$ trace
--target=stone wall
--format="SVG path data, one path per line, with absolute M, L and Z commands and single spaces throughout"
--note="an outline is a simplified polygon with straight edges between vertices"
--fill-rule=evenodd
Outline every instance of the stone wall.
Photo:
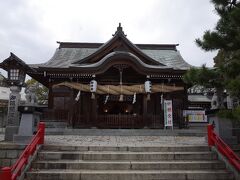
M 16 161 L 24 149 L 25 147 L 25 145 L 20 145 L 5 143 L 1 143 L 0 146 L 0 167 L 9 166 L 13 165 Z

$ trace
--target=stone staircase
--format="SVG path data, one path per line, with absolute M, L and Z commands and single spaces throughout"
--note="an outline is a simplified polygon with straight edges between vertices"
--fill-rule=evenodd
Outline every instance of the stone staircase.
M 51 120 L 43 120 L 41 121 L 45 123 L 45 132 L 48 136 L 49 134 L 53 135 L 56 135 L 63 134 L 64 130 L 67 129 L 67 124 L 68 126 L 67 122 L 63 121 Z
M 233 174 L 226 169 L 225 164 L 217 159 L 217 155 L 209 150 L 208 146 L 204 145 L 181 145 L 154 147 L 127 147 L 93 146 L 65 146 L 45 145 L 39 153 L 37 158 L 32 165 L 31 171 L 27 172 L 25 178 L 28 180 L 58 180 L 56 179 L 67 180 L 151 180 L 155 179 L 176 180 L 176 179 L 181 180 L 199 179 L 204 180 L 228 179 L 230 180 L 234 179 Z
M 231 148 L 236 154 L 237 155 L 240 157 L 240 144 L 233 144 L 235 145 L 231 145 Z

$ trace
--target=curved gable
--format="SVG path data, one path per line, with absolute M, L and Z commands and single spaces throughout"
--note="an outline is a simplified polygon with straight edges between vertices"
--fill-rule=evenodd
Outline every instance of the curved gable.
M 135 55 L 129 52 L 119 51 L 115 51 L 117 52 L 112 52 L 108 54 L 99 61 L 95 63 L 89 64 L 80 64 L 72 66 L 69 67 L 72 68 L 76 68 L 89 71 L 89 70 L 92 71 L 97 74 L 105 72 L 106 70 L 115 65 L 120 64 L 124 64 L 130 66 L 141 74 L 141 73 L 145 74 L 146 73 L 153 72 L 157 70 L 165 71 L 173 70 L 173 69 L 166 66 L 159 66 L 151 65 L 147 64 L 142 61 Z
M 143 61 L 145 64 L 154 65 L 160 65 L 165 66 L 165 65 L 153 59 L 147 55 L 139 48 L 126 38 L 126 36 L 122 30 L 122 28 L 123 27 L 119 26 L 116 32 L 110 40 L 101 46 L 92 54 L 82 59 L 73 62 L 73 64 L 88 64 L 95 63 L 99 61 L 108 54 L 114 52 L 118 51 L 122 51 L 129 52 L 133 54 Z

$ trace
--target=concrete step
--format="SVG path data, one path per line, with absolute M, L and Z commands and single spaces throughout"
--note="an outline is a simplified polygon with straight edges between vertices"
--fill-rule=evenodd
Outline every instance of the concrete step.
M 42 153 L 44 151 L 122 151 L 141 152 L 191 152 L 198 151 L 196 152 L 205 151 L 210 151 L 210 148 L 206 145 L 200 145 L 196 146 L 192 145 L 185 145 L 179 146 L 181 145 L 169 146 L 159 146 L 153 147 L 155 146 L 147 147 L 138 147 L 118 146 L 69 146 L 49 145 L 44 145 L 42 149 L 43 149 Z
M 181 171 L 173 170 L 150 170 L 152 171 L 146 170 L 98 170 L 100 171 L 94 170 L 61 170 L 54 169 L 52 170 L 38 170 L 26 173 L 26 179 L 31 180 L 41 179 L 42 180 L 59 180 L 57 179 L 66 180 L 95 180 L 141 180 L 159 179 L 172 180 L 187 180 L 185 179 L 192 180 L 190 179 L 199 180 L 221 180 L 226 179 L 230 180 L 234 179 L 233 175 L 225 170 L 216 170 L 212 171 L 206 170 L 185 170 Z
M 33 169 L 79 169 L 84 170 L 82 169 L 89 170 L 200 170 L 221 169 L 225 169 L 225 164 L 219 161 L 154 161 L 156 162 L 150 161 L 99 161 L 95 161 L 73 160 L 60 160 L 58 161 L 36 161 L 32 166 Z
M 217 159 L 217 155 L 211 152 L 132 152 L 104 151 L 92 151 L 82 152 L 64 151 L 60 152 L 50 151 L 43 151 L 38 153 L 38 159 L 41 160 L 58 160 L 62 159 L 77 160 L 140 160 L 145 161 L 172 160 L 215 160 Z

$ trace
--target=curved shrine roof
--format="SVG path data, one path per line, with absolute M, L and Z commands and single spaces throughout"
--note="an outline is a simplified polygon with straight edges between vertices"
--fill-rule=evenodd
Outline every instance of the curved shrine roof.
M 65 47 L 61 48 L 57 48 L 52 58 L 47 62 L 42 64 L 34 65 L 34 67 L 38 66 L 39 67 L 67 68 L 69 67 L 78 66 L 81 64 L 73 64 L 78 60 L 80 60 L 85 58 L 89 56 L 98 50 L 99 49 L 95 47 L 86 47 L 88 48 L 80 47 Z M 168 49 L 164 48 L 164 44 L 162 49 L 158 48 L 157 50 L 156 48 L 148 49 L 140 48 L 142 52 L 146 54 L 146 55 L 162 64 L 166 65 L 169 68 L 185 70 L 189 69 L 191 67 L 182 57 L 179 51 L 174 49 Z M 157 66 L 162 67 L 162 65 L 155 65 Z M 157 46 L 161 47 L 161 45 L 154 45 Z M 88 46 L 91 44 L 92 43 L 88 43 Z
M 186 70 L 191 67 L 182 57 L 176 47 L 178 44 L 134 44 L 126 38 L 121 26 L 120 25 L 117 30 L 111 39 L 105 43 L 83 43 L 63 42 L 59 42 L 60 46 L 56 50 L 52 58 L 45 63 L 32 65 L 29 66 L 36 68 L 56 68 L 83 67 L 93 67 L 99 65 L 98 61 L 99 62 L 105 59 L 110 54 L 114 52 L 122 52 L 127 54 L 131 54 L 136 56 L 136 58 L 140 60 L 142 66 L 147 68 L 151 66 L 155 69 L 163 69 Z

